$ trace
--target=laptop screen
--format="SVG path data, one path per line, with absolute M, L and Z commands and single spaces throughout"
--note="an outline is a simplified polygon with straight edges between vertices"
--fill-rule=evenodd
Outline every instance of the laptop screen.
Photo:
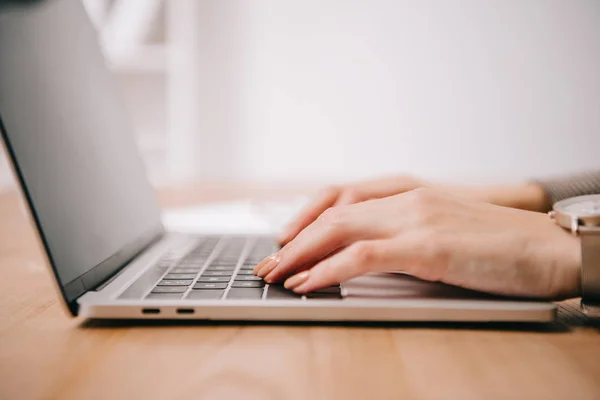
M 153 190 L 146 177 L 143 162 L 138 153 L 133 135 L 111 75 L 100 52 L 97 36 L 80 0 L 0 2 L 0 127 L 59 283 L 68 303 L 116 272 L 162 232 L 159 207 Z

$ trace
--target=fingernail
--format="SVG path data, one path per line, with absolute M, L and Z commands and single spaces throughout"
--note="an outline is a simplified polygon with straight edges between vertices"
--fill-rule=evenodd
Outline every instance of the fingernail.
M 280 258 L 279 254 L 278 253 L 273 255 L 266 259 L 267 262 L 260 268 L 256 274 L 258 276 L 262 278 L 263 278 L 267 275 L 279 264 Z
M 273 258 L 278 254 L 276 253 L 267 257 L 260 262 L 256 265 L 253 271 L 254 274 L 258 274 L 259 271 L 269 263 L 271 262 Z
M 270 261 L 272 256 L 269 256 L 257 264 L 253 270 L 253 274 L 257 275 L 259 271 Z
M 297 274 L 289 278 L 285 281 L 284 286 L 287 289 L 292 290 L 296 288 L 307 280 L 309 276 L 309 271 L 304 271 L 302 272 Z

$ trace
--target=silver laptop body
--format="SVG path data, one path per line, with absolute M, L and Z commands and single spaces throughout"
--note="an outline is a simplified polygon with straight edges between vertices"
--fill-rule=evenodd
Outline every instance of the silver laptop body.
M 278 248 L 270 237 L 222 236 L 198 236 L 165 232 L 154 191 L 148 181 L 114 84 L 98 46 L 96 34 L 80 0 L 54 0 L 50 1 L 0 1 L 0 130 L 56 279 L 57 286 L 70 312 L 86 318 L 314 321 L 525 321 L 546 322 L 555 319 L 556 307 L 552 303 L 503 299 L 436 283 L 428 283 L 400 274 L 367 275 L 305 296 L 297 296 L 277 285 L 268 285 L 250 273 L 253 265 Z

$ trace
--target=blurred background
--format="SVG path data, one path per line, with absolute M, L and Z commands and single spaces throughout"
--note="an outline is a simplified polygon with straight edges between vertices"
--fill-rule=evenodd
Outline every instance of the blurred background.
M 99 41 L 117 81 L 151 179 L 158 186 L 197 181 L 276 183 L 316 183 L 337 182 L 393 173 L 406 173 L 432 179 L 470 182 L 519 180 L 598 168 L 600 143 L 600 3 L 596 0 L 474 0 L 420 1 L 384 0 L 360 1 L 342 0 L 84 0 L 85 5 L 98 31 Z M 0 187 L 12 184 L 6 160 L 0 160 Z

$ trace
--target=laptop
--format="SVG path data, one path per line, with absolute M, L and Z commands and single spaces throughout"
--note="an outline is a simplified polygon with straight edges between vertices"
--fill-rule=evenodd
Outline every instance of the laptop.
M 555 319 L 556 307 L 553 303 L 500 298 L 437 283 L 426 282 L 398 273 L 366 275 L 301 297 L 277 285 L 269 285 L 252 274 L 253 266 L 278 249 L 275 240 L 267 236 L 192 235 L 165 231 L 161 221 L 161 210 L 145 170 L 116 88 L 100 51 L 97 35 L 80 0 L 54 0 L 47 1 L 0 2 L 0 129 L 16 175 L 41 239 L 61 297 L 72 316 L 103 319 L 185 319 L 253 321 L 513 321 L 546 322 Z

